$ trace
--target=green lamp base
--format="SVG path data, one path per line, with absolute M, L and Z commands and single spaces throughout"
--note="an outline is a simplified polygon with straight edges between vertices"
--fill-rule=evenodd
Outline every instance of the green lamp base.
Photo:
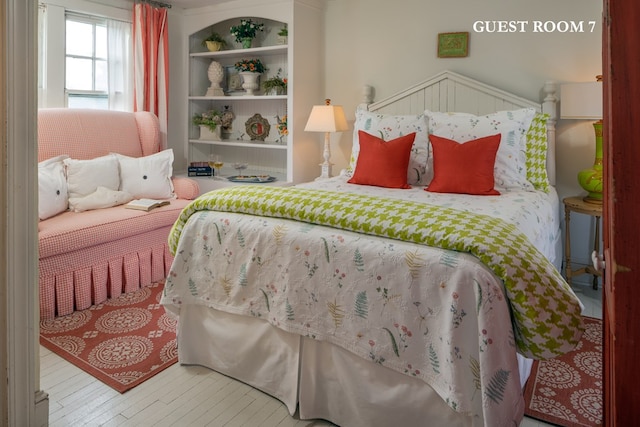
M 603 189 L 602 168 L 589 168 L 579 172 L 578 177 L 578 182 L 583 189 L 588 192 L 588 195 L 584 197 L 584 201 L 592 203 L 597 203 L 601 204 L 603 200 Z
M 596 136 L 596 149 L 594 165 L 590 168 L 580 171 L 578 175 L 578 181 L 580 185 L 589 194 L 582 200 L 596 204 L 601 204 L 603 200 L 603 164 L 602 131 L 602 121 L 599 121 L 593 124 Z

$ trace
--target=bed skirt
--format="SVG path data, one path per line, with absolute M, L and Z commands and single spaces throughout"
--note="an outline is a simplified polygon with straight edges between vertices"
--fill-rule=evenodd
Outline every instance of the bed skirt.
M 433 389 L 422 381 L 399 373 L 356 356 L 332 344 L 290 334 L 272 326 L 264 320 L 225 313 L 199 305 L 186 305 L 181 307 L 178 329 L 178 347 L 180 364 L 205 366 L 250 385 L 282 401 L 293 416 L 298 404 L 300 419 L 325 419 L 342 426 L 361 426 L 365 427 L 396 425 L 411 426 L 480 426 L 484 422 L 452 410 Z M 521 384 L 525 383 L 531 368 L 532 361 L 519 357 Z M 517 410 L 521 415 L 524 411 L 524 404 Z
M 91 247 L 45 258 L 39 260 L 39 285 L 40 319 L 45 320 L 70 314 L 74 311 L 88 308 L 92 305 L 100 304 L 106 300 L 165 279 L 173 260 L 167 245 L 167 237 L 171 227 L 164 227 L 146 233 Z

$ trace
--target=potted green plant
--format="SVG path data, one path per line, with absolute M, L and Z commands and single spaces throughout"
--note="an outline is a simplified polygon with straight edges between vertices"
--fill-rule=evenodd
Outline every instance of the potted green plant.
M 239 25 L 231 26 L 230 31 L 231 35 L 234 36 L 236 42 L 241 43 L 243 48 L 250 48 L 253 40 L 256 36 L 258 31 L 262 32 L 264 28 L 264 23 L 258 23 L 249 18 L 241 20 Z
M 285 45 L 288 43 L 288 28 L 286 23 L 285 26 L 279 30 L 278 35 L 278 44 Z
M 282 95 L 286 94 L 287 86 L 287 79 L 282 77 L 281 76 L 282 69 L 280 67 L 276 75 L 267 79 L 262 82 L 262 86 L 265 94 L 269 94 Z
M 278 141 L 282 143 L 283 142 L 283 138 L 287 136 L 288 134 L 287 122 L 288 118 L 286 113 L 282 118 L 278 116 L 276 116 L 277 126 L 277 130 L 280 136 L 279 137 Z
M 200 139 L 211 140 L 221 140 L 221 128 L 227 128 L 231 126 L 234 117 L 232 112 L 223 112 L 213 109 L 202 113 L 195 114 L 192 119 L 193 124 L 200 126 Z
M 218 51 L 222 49 L 222 48 L 226 46 L 226 42 L 221 35 L 216 32 L 212 32 L 209 36 L 202 41 L 202 46 L 206 46 L 209 51 Z
M 243 82 L 242 86 L 246 91 L 246 95 L 254 95 L 256 90 L 260 87 L 258 82 L 260 74 L 265 72 L 267 69 L 263 64 L 260 59 L 243 59 L 234 64 L 234 67 L 243 78 Z
M 265 72 L 267 69 L 263 64 L 260 59 L 242 59 L 234 64 L 235 69 L 240 72 L 244 72 L 261 73 Z

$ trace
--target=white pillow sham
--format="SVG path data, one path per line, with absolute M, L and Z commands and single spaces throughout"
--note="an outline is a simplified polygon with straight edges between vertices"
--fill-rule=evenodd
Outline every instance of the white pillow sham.
M 64 161 L 66 168 L 68 191 L 69 198 L 80 198 L 94 193 L 99 186 L 114 190 L 119 190 L 120 180 L 117 158 L 114 155 L 110 154 L 104 156 L 88 160 L 66 159 Z
M 427 163 L 429 156 L 428 123 L 424 114 L 412 115 L 388 115 L 370 112 L 365 110 L 356 110 L 356 116 L 350 165 L 347 171 L 348 176 L 352 176 L 360 150 L 358 132 L 361 130 L 387 141 L 415 132 L 416 136 L 411 151 L 407 175 L 407 183 L 411 185 L 427 185 L 433 177 L 432 169 L 427 169 Z M 384 170 L 379 172 L 383 174 Z
M 481 116 L 463 113 L 448 113 L 425 111 L 429 126 L 429 133 L 438 136 L 454 140 L 461 143 L 499 133 L 502 134 L 494 169 L 495 187 L 503 190 L 518 189 L 533 190 L 533 186 L 527 179 L 526 150 L 526 133 L 536 112 L 533 107 L 509 111 L 503 111 Z
M 67 210 L 68 206 L 68 191 L 63 162 L 69 156 L 61 155 L 38 163 L 38 207 L 39 219 L 42 220 L 49 218 Z
M 166 199 L 175 197 L 173 185 L 171 180 L 172 174 L 172 166 L 174 158 L 173 149 L 167 149 L 158 153 L 144 157 L 136 158 L 126 156 L 119 154 L 115 154 L 120 167 L 120 190 L 128 192 L 135 198 Z

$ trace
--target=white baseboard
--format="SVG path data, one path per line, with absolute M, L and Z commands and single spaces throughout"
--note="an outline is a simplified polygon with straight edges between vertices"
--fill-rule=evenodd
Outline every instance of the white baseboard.
M 49 400 L 48 393 L 41 390 L 36 392 L 35 399 L 35 419 L 37 427 L 47 427 L 49 423 L 48 424 L 49 406 Z

